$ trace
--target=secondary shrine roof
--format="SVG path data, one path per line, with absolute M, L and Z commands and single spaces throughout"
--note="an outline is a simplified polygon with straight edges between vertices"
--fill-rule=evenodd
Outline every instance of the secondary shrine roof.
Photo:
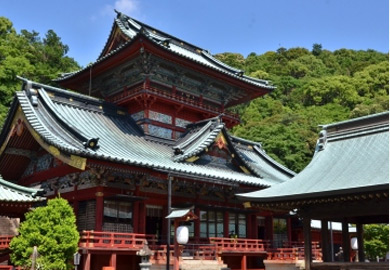
M 284 202 L 293 200 L 323 198 L 327 196 L 352 195 L 367 192 L 389 190 L 389 114 L 387 112 L 323 126 L 314 156 L 311 162 L 304 170 L 288 181 L 264 190 L 237 195 L 241 198 L 256 202 Z
M 150 41 L 161 48 L 163 50 L 192 61 L 227 75 L 244 82 L 266 89 L 271 90 L 276 89 L 267 80 L 257 79 L 244 75 L 244 71 L 232 67 L 220 61 L 211 55 L 209 51 L 198 47 L 150 26 L 132 18 L 122 13 L 118 12 L 118 15 L 114 22 L 111 32 L 106 44 L 96 62 L 91 65 L 93 65 L 100 62 L 124 49 L 140 36 Z M 90 68 L 89 66 L 84 69 L 76 72 L 64 74 L 58 81 L 65 80 L 74 76 L 81 72 Z M 120 41 L 113 41 L 116 39 L 120 39 L 124 39 Z M 122 35 L 117 35 L 118 30 Z
M 15 184 L 5 180 L 0 176 L 0 202 L 17 202 L 21 203 L 30 202 L 36 202 L 45 200 L 45 198 L 40 196 L 43 191 L 42 189 L 29 188 Z
M 3 148 L 19 105 L 27 126 L 33 137 L 47 145 L 47 150 L 57 155 L 78 156 L 83 158 L 142 167 L 183 177 L 189 177 L 193 179 L 210 179 L 222 183 L 245 184 L 262 187 L 267 187 L 287 180 L 295 174 L 269 158 L 261 148 L 260 144 L 243 140 L 230 136 L 223 124 L 216 118 L 189 126 L 187 135 L 177 141 L 157 138 L 144 134 L 142 130 L 125 110 L 110 103 L 94 98 L 73 92 L 33 82 L 24 79 L 24 90 L 17 93 L 0 137 Z M 208 164 L 198 164 L 187 159 L 206 152 L 206 148 L 214 142 L 215 136 L 222 133 L 228 145 L 228 151 L 235 156 L 237 164 L 244 167 L 245 172 L 226 166 L 215 166 L 212 162 Z

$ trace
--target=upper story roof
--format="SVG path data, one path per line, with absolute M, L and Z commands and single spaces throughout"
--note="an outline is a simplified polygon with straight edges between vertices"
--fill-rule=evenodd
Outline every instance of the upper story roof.
M 324 125 L 318 140 L 315 154 L 311 162 L 304 170 L 288 181 L 264 190 L 237 195 L 244 199 L 261 203 L 274 202 L 284 202 L 296 200 L 314 199 L 338 196 L 348 196 L 365 192 L 388 191 L 389 185 L 389 113 L 386 112 L 331 124 Z
M 278 164 L 267 156 L 261 148 L 260 144 L 243 140 L 230 136 L 222 123 L 216 119 L 206 120 L 189 126 L 186 135 L 178 141 L 156 138 L 145 134 L 128 113 L 122 108 L 98 99 L 73 92 L 37 83 L 23 79 L 23 91 L 17 92 L 0 137 L 1 150 L 6 148 L 14 120 L 20 116 L 36 140 L 49 152 L 54 154 L 57 158 L 64 157 L 64 162 L 72 165 L 75 157 L 85 158 L 88 167 L 88 160 L 97 160 L 146 168 L 178 176 L 216 181 L 228 184 L 243 184 L 252 186 L 267 187 L 287 180 L 293 176 L 293 172 Z M 228 151 L 236 156 L 236 162 L 239 167 L 220 166 L 210 162 L 206 164 L 193 162 L 191 157 L 207 154 L 206 148 L 216 143 L 215 135 L 222 134 L 229 144 Z
M 31 188 L 29 188 L 15 184 L 5 180 L 0 176 L 0 202 L 14 202 L 25 203 L 36 202 L 45 200 L 45 198 L 40 196 L 41 195 L 42 195 L 43 190 L 39 189 Z
M 244 71 L 232 67 L 220 61 L 211 55 L 209 51 L 198 47 L 150 26 L 132 18 L 120 12 L 116 11 L 118 15 L 114 22 L 111 32 L 103 49 L 96 62 L 91 65 L 93 66 L 116 54 L 130 45 L 138 38 L 141 37 L 151 42 L 159 47 L 163 50 L 196 63 L 234 78 L 238 80 L 264 89 L 271 90 L 276 88 L 268 83 L 268 81 L 254 78 L 244 75 Z M 61 78 L 57 79 L 59 81 L 66 80 L 73 77 L 82 72 L 91 68 L 88 65 L 85 69 L 71 73 L 63 74 Z

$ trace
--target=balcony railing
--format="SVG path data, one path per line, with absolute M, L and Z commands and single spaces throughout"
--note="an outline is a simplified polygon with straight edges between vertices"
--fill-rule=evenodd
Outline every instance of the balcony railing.
M 267 259 L 270 260 L 303 260 L 304 258 L 304 242 L 287 242 L 283 243 L 283 248 L 269 248 L 267 251 Z M 315 260 L 322 260 L 322 251 L 320 247 L 318 242 L 312 242 L 312 259 Z
M 200 259 L 215 259 L 217 255 L 232 253 L 262 253 L 267 255 L 267 259 L 272 260 L 300 260 L 304 258 L 304 242 L 294 242 L 284 243 L 282 248 L 272 248 L 270 242 L 266 240 L 256 239 L 228 238 L 210 237 L 208 243 L 197 244 L 193 243 L 181 246 L 181 254 L 185 256 L 189 256 Z M 154 258 L 157 262 L 166 259 L 167 250 L 166 245 L 158 245 L 154 235 L 150 235 L 130 233 L 102 232 L 88 231 L 84 231 L 81 236 L 79 246 L 83 248 L 96 248 L 119 249 L 130 249 L 137 250 L 142 248 L 147 239 L 150 248 L 155 252 Z M 323 257 L 318 242 L 312 242 L 312 252 L 314 260 L 319 260 Z M 171 259 L 173 255 L 173 246 L 171 246 Z
M 154 235 L 150 235 L 131 233 L 104 232 L 90 231 L 83 231 L 81 235 L 80 240 L 79 246 L 89 248 L 120 248 L 132 249 L 136 250 L 141 249 L 144 245 L 146 239 L 150 245 L 155 245 L 156 240 Z
M 238 252 L 262 252 L 266 251 L 270 244 L 270 242 L 265 240 L 257 239 L 250 239 L 232 238 L 228 238 L 210 237 L 210 243 L 214 243 L 216 245 L 218 252 L 233 252 L 231 251 Z
M 11 240 L 14 236 L 12 235 L 6 235 L 4 236 L 0 236 L 0 249 L 7 249 L 9 246 L 9 244 Z

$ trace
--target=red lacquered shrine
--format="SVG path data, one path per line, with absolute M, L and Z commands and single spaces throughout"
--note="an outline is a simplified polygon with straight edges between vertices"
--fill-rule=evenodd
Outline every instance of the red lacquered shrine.
M 260 144 L 233 136 L 227 130 L 240 122 L 238 116 L 229 112 L 228 108 L 267 94 L 274 88 L 265 81 L 244 76 L 243 71 L 231 67 L 217 60 L 207 51 L 118 13 L 104 49 L 96 62 L 77 72 L 62 75 L 57 81 L 63 88 L 48 86 L 22 78 L 23 86 L 21 91 L 17 92 L 0 136 L 0 173 L 5 179 L 21 185 L 45 189 L 48 199 L 59 193 L 71 203 L 77 217 L 77 225 L 81 234 L 80 251 L 82 255 L 82 269 L 138 269 L 140 260 L 136 253 L 143 247 L 146 239 L 154 254 L 151 258 L 152 267 L 164 267 L 169 256 L 171 266 L 175 260 L 173 244 L 168 247 L 168 234 L 173 235 L 173 229 L 166 218 L 171 212 L 170 206 L 175 209 L 189 209 L 196 219 L 183 223 L 189 228 L 190 244 L 180 247 L 179 262 L 181 269 L 194 269 L 191 263 L 208 262 L 220 268 L 243 269 L 263 269 L 262 260 L 268 257 L 272 249 L 285 247 L 287 243 L 295 240 L 290 219 L 284 214 L 273 216 L 271 212 L 247 208 L 236 198 L 234 194 L 256 191 L 288 180 L 296 174 L 279 164 L 267 155 Z

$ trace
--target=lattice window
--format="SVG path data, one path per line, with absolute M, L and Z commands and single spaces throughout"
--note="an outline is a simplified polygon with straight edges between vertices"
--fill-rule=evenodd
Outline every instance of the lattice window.
M 104 200 L 103 223 L 103 231 L 122 232 L 133 232 L 132 221 L 132 215 L 133 211 L 132 210 L 133 206 L 131 202 L 126 202 L 110 200 Z
M 96 203 L 93 199 L 89 201 L 80 201 L 78 206 L 77 221 L 77 226 L 79 231 L 88 230 L 94 230 L 95 228 L 95 221 Z
M 224 235 L 224 225 L 223 212 L 209 210 L 207 211 L 200 211 L 200 237 L 223 237 Z

